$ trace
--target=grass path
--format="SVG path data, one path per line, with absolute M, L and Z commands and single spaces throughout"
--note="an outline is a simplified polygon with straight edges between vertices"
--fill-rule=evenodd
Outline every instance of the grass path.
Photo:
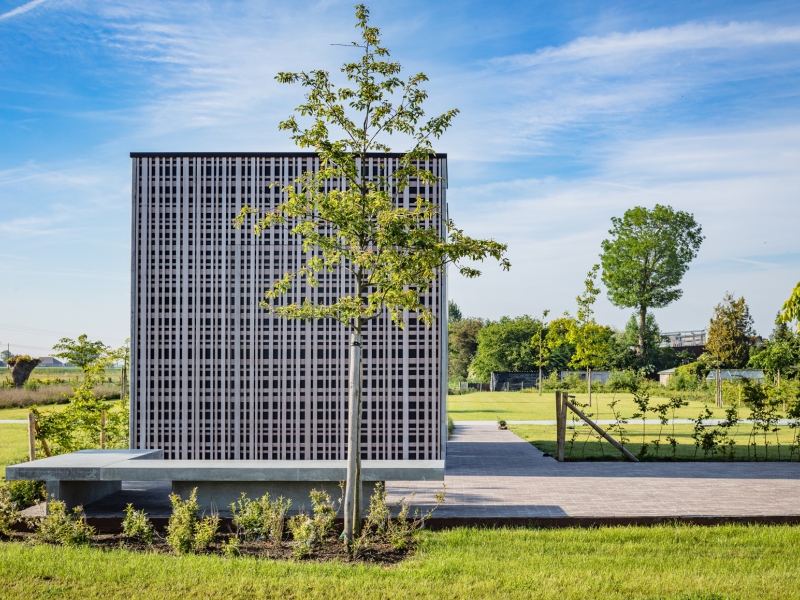
M 608 600 L 639 598 L 681 600 L 763 599 L 770 600 L 797 598 L 800 587 L 800 529 L 787 526 L 759 527 L 755 526 L 665 527 L 538 530 L 520 529 L 489 530 L 461 529 L 425 534 L 418 554 L 392 567 L 222 558 L 211 556 L 179 557 L 130 553 L 123 550 L 73 549 L 0 543 L 0 597 L 5 598 L 186 598 L 447 598 L 533 598 L 567 600 L 593 598 Z

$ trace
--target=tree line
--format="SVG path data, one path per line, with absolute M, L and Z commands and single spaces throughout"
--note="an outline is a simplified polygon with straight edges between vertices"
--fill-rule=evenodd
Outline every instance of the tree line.
M 496 321 L 475 317 L 465 317 L 455 302 L 449 304 L 449 380 L 488 381 L 492 371 L 539 371 L 544 375 L 566 370 L 633 370 L 652 378 L 661 370 L 677 368 L 679 378 L 698 380 L 713 369 L 763 368 L 767 376 L 780 383 L 781 377 L 796 378 L 800 358 L 800 335 L 791 331 L 788 324 L 800 317 L 800 283 L 777 316 L 775 329 L 766 342 L 756 335 L 748 306 L 744 298 L 727 293 L 713 311 L 708 327 L 704 352 L 699 356 L 671 347 L 659 327 L 652 309 L 664 307 L 680 298 L 683 292 L 678 286 L 703 242 L 702 229 L 692 215 L 657 204 L 653 209 L 638 207 L 626 211 L 621 219 L 613 216 L 610 237 L 601 243 L 600 263 L 593 266 L 587 275 L 583 293 L 577 297 L 574 315 L 566 310 L 561 316 L 547 320 L 550 311 L 544 311 L 541 317 L 504 317 Z M 592 308 L 601 291 L 597 284 L 598 275 L 606 286 L 608 299 L 617 307 L 635 309 L 623 330 L 596 322 Z

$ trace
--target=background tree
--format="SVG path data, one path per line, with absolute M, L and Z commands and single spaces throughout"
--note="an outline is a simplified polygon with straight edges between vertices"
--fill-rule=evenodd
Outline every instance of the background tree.
M 750 349 L 756 336 L 753 327 L 753 321 L 744 297 L 735 299 L 731 293 L 726 293 L 722 302 L 716 306 L 709 325 L 707 339 L 705 347 L 706 361 L 716 370 L 717 396 L 716 400 L 718 406 L 722 406 L 722 394 L 720 369 L 725 368 L 739 369 L 745 367 L 749 361 Z
M 568 333 L 568 338 L 575 347 L 570 363 L 573 368 L 586 368 L 587 378 L 588 404 L 592 406 L 591 378 L 593 368 L 601 367 L 605 364 L 610 349 L 609 345 L 612 332 L 610 328 L 597 324 L 593 316 L 593 306 L 601 290 L 595 284 L 599 265 L 594 265 L 586 276 L 584 293 L 576 298 L 577 306 L 577 317 Z
M 405 311 L 419 314 L 420 321 L 430 326 L 434 318 L 431 308 L 423 303 L 420 295 L 428 292 L 432 282 L 452 262 L 465 277 L 479 277 L 480 271 L 461 262 L 494 258 L 507 270 L 506 246 L 494 241 L 469 238 L 430 201 L 417 196 L 414 207 L 404 208 L 395 201 L 410 183 L 433 186 L 440 178 L 422 166 L 433 154 L 432 140 L 443 135 L 458 111 L 450 110 L 426 121 L 422 105 L 428 94 L 420 86 L 428 79 L 422 72 L 401 80 L 401 64 L 388 61 L 389 51 L 381 45 L 379 30 L 369 25 L 369 12 L 364 5 L 356 6 L 356 18 L 361 40 L 352 44 L 364 52 L 359 60 L 345 64 L 341 70 L 353 87 L 336 87 L 325 70 L 279 74 L 276 79 L 282 83 L 299 84 L 306 90 L 305 101 L 295 110 L 300 117 L 311 117 L 311 125 L 303 129 L 293 115 L 278 127 L 290 133 L 297 146 L 315 149 L 321 162 L 319 171 L 308 171 L 283 190 L 285 200 L 271 212 L 261 215 L 254 227 L 255 234 L 279 225 L 302 239 L 302 251 L 314 254 L 297 272 L 287 273 L 267 290 L 261 308 L 287 319 L 333 319 L 347 325 L 350 331 L 347 472 L 344 503 L 344 541 L 349 550 L 361 523 L 361 466 L 360 459 L 362 330 L 368 322 L 386 313 L 401 328 Z M 341 273 L 352 291 L 329 305 L 306 302 L 279 304 L 279 298 L 292 290 L 294 280 L 299 277 L 314 288 L 320 270 Z M 402 154 L 396 171 L 369 176 L 365 169 L 369 152 L 391 152 L 385 140 L 395 132 L 403 135 L 411 148 Z M 236 221 L 239 227 L 259 210 L 245 206 Z M 327 191 L 331 180 L 342 181 L 341 189 Z M 330 128 L 342 134 L 338 140 L 331 137 Z
M 642 207 L 636 207 L 625 212 L 622 218 L 612 217 L 613 228 L 608 232 L 612 237 L 602 242 L 602 280 L 608 290 L 608 298 L 616 307 L 638 308 L 639 324 L 639 337 L 637 345 L 637 354 L 642 360 L 646 352 L 646 316 L 649 308 L 662 308 L 680 298 L 683 292 L 678 287 L 691 262 L 696 256 L 703 239 L 702 229 L 691 214 L 658 204 L 652 210 Z
M 450 300 L 448 302 L 448 322 L 454 323 L 462 320 L 463 316 L 461 311 L 457 304 L 454 301 Z
M 77 341 L 67 338 L 62 338 L 57 344 L 53 346 L 53 350 L 57 351 L 54 356 L 65 360 L 71 364 L 79 368 L 86 374 L 93 369 L 95 364 L 106 359 L 110 349 L 100 341 L 91 341 L 85 333 L 78 337 Z
M 680 364 L 682 360 L 671 346 L 662 346 L 662 343 L 668 340 L 661 332 L 653 312 L 647 312 L 645 324 L 645 352 L 638 360 L 638 368 L 648 375 L 652 375 L 660 370 L 672 368 Z M 640 333 L 639 324 L 639 315 L 634 312 L 626 325 L 623 336 L 624 342 L 628 347 L 637 348 Z M 695 359 L 694 357 L 685 354 L 682 359 L 688 362 Z
M 547 369 L 549 373 L 564 371 L 568 369 L 573 355 L 575 351 L 575 346 L 570 340 L 570 333 L 575 326 L 575 321 L 568 313 L 564 313 L 564 315 L 549 322 L 546 335 L 546 341 L 549 351 L 547 363 Z
M 766 342 L 759 348 L 754 348 L 748 363 L 748 367 L 764 370 L 765 374 L 773 379 L 776 386 L 780 385 L 782 373 L 785 376 L 798 362 L 796 351 L 791 342 L 787 341 L 770 341 Z
M 449 350 L 448 361 L 449 379 L 465 380 L 469 378 L 469 367 L 474 357 L 478 347 L 478 335 L 483 327 L 483 320 L 474 318 L 463 318 L 449 324 Z
M 41 363 L 41 358 L 34 358 L 28 355 L 22 355 L 20 356 L 12 356 L 7 359 L 7 364 L 11 373 L 13 382 L 16 388 L 22 388 L 36 366 Z
M 0 351 L 0 360 L 6 361 L 13 355 L 10 351 L 6 349 L 7 350 Z
M 783 304 L 781 312 L 779 316 L 779 320 L 784 323 L 790 323 L 793 321 L 797 321 L 797 331 L 800 332 L 800 282 L 794 287 L 788 300 Z
M 515 318 L 504 317 L 497 321 L 487 321 L 478 334 L 478 347 L 470 368 L 471 371 L 479 381 L 488 381 L 492 371 L 533 371 L 535 366 L 536 354 L 530 342 L 538 330 L 540 322 L 527 315 Z

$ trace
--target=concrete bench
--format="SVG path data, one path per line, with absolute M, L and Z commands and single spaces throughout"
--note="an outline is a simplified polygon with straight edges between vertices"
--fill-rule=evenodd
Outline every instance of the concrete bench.
M 257 460 L 163 460 L 162 450 L 86 450 L 6 467 L 6 480 L 37 480 L 46 482 L 47 494 L 65 502 L 68 507 L 84 505 L 121 489 L 121 481 L 171 481 L 173 492 L 186 499 L 196 487 L 198 502 L 203 510 L 217 509 L 224 511 L 245 492 L 252 499 L 268 492 L 271 496 L 282 496 L 291 500 L 293 509 L 310 508 L 309 492 L 313 489 L 324 489 L 335 499 L 340 498 L 339 482 L 346 480 L 346 461 L 305 460 L 301 461 Z M 363 498 L 369 498 L 376 484 L 388 481 L 444 481 L 444 461 L 363 460 L 362 465 Z

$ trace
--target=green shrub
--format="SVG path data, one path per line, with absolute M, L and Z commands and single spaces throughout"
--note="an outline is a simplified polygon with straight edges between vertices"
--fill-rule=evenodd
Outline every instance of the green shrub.
M 497 421 L 498 429 L 502 430 L 506 430 L 507 428 L 507 424 L 505 420 L 504 420 L 501 419 Z
M 129 503 L 125 510 L 126 515 L 122 525 L 123 534 L 127 537 L 143 541 L 149 545 L 152 544 L 154 535 L 154 527 L 143 510 L 135 510 L 132 504 Z
M 695 362 L 677 367 L 667 382 L 667 389 L 679 391 L 695 391 L 701 388 L 703 381 L 703 377 L 699 367 L 699 363 Z
M 285 528 L 286 516 L 292 501 L 280 497 L 272 501 L 268 493 L 256 500 L 251 500 L 243 493 L 237 502 L 230 505 L 233 516 L 233 522 L 238 534 L 246 539 L 269 539 L 276 543 L 282 540 Z
M 231 558 L 240 556 L 241 554 L 239 542 L 239 537 L 233 536 L 224 541 L 221 545 L 221 549 L 224 556 Z
M 392 519 L 392 511 L 387 502 L 387 493 L 383 485 L 379 483 L 375 487 L 375 491 L 370 500 L 368 512 L 363 524 L 361 535 L 355 540 L 353 549 L 356 554 L 369 547 L 371 543 L 389 543 L 394 548 L 400 550 L 408 548 L 414 541 L 416 533 L 423 528 L 434 512 L 445 501 L 446 487 L 444 484 L 442 490 L 435 494 L 436 505 L 425 513 L 420 513 L 419 508 L 415 508 L 412 516 L 411 503 L 404 498 L 394 506 L 397 511 L 397 516 Z
M 18 480 L 8 482 L 7 485 L 11 498 L 18 506 L 21 511 L 40 502 L 46 499 L 46 489 L 45 482 L 32 480 Z
M 205 517 L 201 520 L 199 516 L 199 506 L 197 502 L 197 488 L 193 488 L 188 500 L 183 501 L 179 495 L 171 493 L 170 498 L 173 509 L 167 528 L 167 544 L 179 555 L 205 550 L 209 545 L 215 541 L 219 526 L 219 517 L 215 514 Z
M 29 391 L 37 391 L 40 387 L 38 382 L 30 379 L 26 381 L 25 382 L 22 386 L 23 389 Z
M 13 498 L 9 484 L 0 484 L 0 534 L 7 536 L 11 534 L 14 524 L 20 520 L 20 506 Z
M 453 433 L 454 433 L 455 427 L 453 419 L 449 416 L 447 418 L 447 438 L 449 439 L 451 438 Z
M 288 526 L 292 534 L 295 557 L 302 558 L 312 553 L 314 548 L 329 535 L 333 527 L 338 510 L 328 492 L 315 490 L 310 493 L 313 511 L 313 518 L 303 514 L 298 515 L 289 520 Z
M 47 504 L 47 515 L 39 519 L 35 537 L 40 541 L 46 543 L 73 546 L 88 544 L 95 533 L 95 529 L 87 524 L 82 506 L 75 507 L 70 513 L 64 502 L 51 499 Z

